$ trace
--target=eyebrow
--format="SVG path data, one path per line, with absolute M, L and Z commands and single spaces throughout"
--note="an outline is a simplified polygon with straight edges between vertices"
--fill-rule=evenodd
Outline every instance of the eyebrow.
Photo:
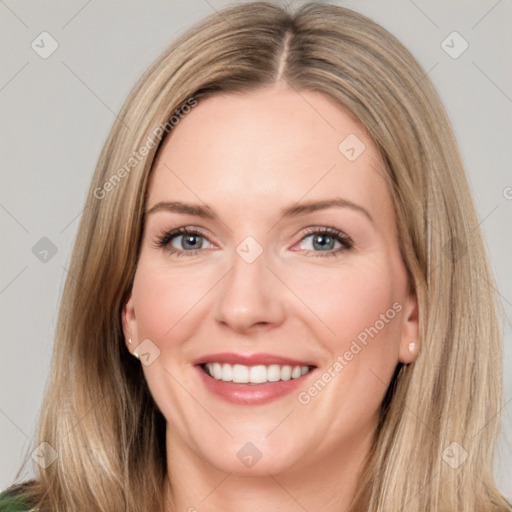
M 176 201 L 164 201 L 156 204 L 148 210 L 146 212 L 147 215 L 161 211 L 166 211 L 187 214 L 209 219 L 215 219 L 216 215 L 210 207 Z
M 281 217 L 294 217 L 311 213 L 316 211 L 336 207 L 349 208 L 365 215 L 373 224 L 374 220 L 368 210 L 361 206 L 351 201 L 340 198 L 331 199 L 320 201 L 313 201 L 294 205 L 281 211 Z
M 374 220 L 368 210 L 361 206 L 348 200 L 340 198 L 331 199 L 319 201 L 313 201 L 292 205 L 281 210 L 279 214 L 279 218 L 297 217 L 321 210 L 336 207 L 349 208 L 363 214 L 374 224 Z M 205 205 L 194 204 L 177 201 L 164 201 L 156 204 L 145 212 L 147 215 L 161 211 L 166 211 L 187 214 L 207 219 L 216 219 L 217 215 L 209 206 Z

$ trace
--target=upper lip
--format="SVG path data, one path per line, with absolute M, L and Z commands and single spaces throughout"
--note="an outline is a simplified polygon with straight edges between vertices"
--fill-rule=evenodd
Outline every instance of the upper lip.
M 205 355 L 193 361 L 193 365 L 200 365 L 208 363 L 217 363 L 238 364 L 247 366 L 266 365 L 276 364 L 279 365 L 302 366 L 316 366 L 310 361 L 302 360 L 266 353 L 245 354 L 227 353 L 217 353 L 215 354 Z

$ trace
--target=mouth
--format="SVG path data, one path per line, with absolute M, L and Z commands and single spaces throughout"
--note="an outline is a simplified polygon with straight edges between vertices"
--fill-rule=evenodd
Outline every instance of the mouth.
M 297 379 L 309 373 L 315 367 L 307 365 L 299 366 L 281 365 L 277 364 L 248 366 L 242 364 L 216 363 L 205 363 L 200 366 L 205 373 L 214 379 L 226 382 L 233 382 L 237 384 L 262 384 L 266 382 L 276 382 Z
M 239 364 L 234 364 L 216 362 L 200 364 L 203 371 L 209 376 L 216 380 L 226 382 L 231 382 L 241 384 L 261 384 L 271 382 L 287 381 L 297 379 L 309 373 L 314 367 L 307 365 L 295 365 L 297 366 L 275 364 L 250 366 Z
M 228 402 L 241 405 L 256 405 L 268 403 L 291 393 L 299 387 L 315 370 L 317 366 L 308 361 L 304 361 L 266 354 L 241 355 L 224 353 L 208 356 L 194 362 L 194 366 L 198 370 L 200 378 L 205 386 L 207 391 Z

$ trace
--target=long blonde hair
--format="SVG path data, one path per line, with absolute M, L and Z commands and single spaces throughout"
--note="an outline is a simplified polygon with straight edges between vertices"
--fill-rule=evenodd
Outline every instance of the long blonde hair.
M 282 80 L 295 90 L 317 90 L 352 112 L 373 138 L 387 167 L 395 207 L 403 257 L 418 298 L 421 353 L 415 363 L 398 367 L 382 408 L 381 420 L 352 509 L 374 511 L 502 511 L 511 509 L 494 485 L 492 471 L 494 444 L 501 427 L 497 416 L 501 402 L 501 348 L 493 286 L 466 177 L 447 116 L 429 78 L 409 52 L 386 30 L 362 15 L 345 8 L 317 2 L 301 6 L 294 14 L 271 3 L 257 2 L 228 7 L 191 29 L 161 54 L 132 90 L 105 144 L 94 175 L 77 236 L 60 308 L 50 380 L 43 403 L 36 445 L 47 442 L 59 457 L 25 487 L 35 506 L 55 512 L 82 511 L 136 512 L 162 509 L 166 475 L 165 420 L 152 399 L 139 364 L 126 350 L 121 325 L 121 308 L 134 276 L 142 231 L 148 179 L 158 147 L 167 131 L 171 133 L 187 105 L 220 92 L 249 91 Z

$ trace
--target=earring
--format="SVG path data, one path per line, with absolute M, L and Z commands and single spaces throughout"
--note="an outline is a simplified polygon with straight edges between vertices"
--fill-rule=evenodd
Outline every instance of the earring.
M 412 342 L 409 345 L 409 350 L 410 352 L 414 352 L 415 350 L 415 344 L 416 343 Z
M 133 352 L 132 354 L 135 358 L 140 359 L 139 356 L 136 352 Z M 129 340 L 128 338 L 128 344 L 131 345 L 132 343 L 131 337 Z

